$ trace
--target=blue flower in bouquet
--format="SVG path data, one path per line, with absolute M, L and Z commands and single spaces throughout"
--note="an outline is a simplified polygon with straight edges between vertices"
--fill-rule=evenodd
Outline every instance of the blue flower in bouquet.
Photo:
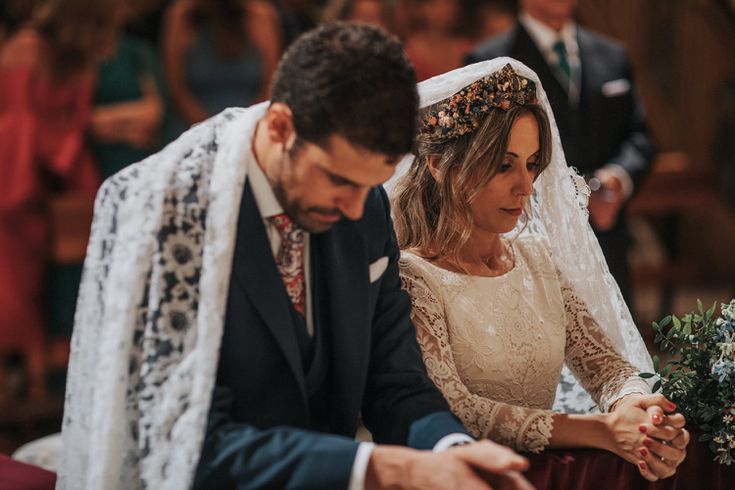
M 715 362 L 712 366 L 711 372 L 715 376 L 719 383 L 722 383 L 730 381 L 735 381 L 735 363 L 731 360 L 724 360 L 720 359 Z

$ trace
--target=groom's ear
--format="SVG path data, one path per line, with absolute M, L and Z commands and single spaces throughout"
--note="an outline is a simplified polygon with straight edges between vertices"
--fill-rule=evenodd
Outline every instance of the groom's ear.
M 436 154 L 430 154 L 426 156 L 426 162 L 429 170 L 432 176 L 436 182 L 440 182 L 439 181 L 441 177 L 441 173 L 438 167 L 439 161 L 440 156 Z
M 290 108 L 285 104 L 281 102 L 275 102 L 269 106 L 266 114 L 267 130 L 269 138 L 272 142 L 290 146 L 291 139 L 295 138 L 296 133 L 293 121 L 293 114 Z

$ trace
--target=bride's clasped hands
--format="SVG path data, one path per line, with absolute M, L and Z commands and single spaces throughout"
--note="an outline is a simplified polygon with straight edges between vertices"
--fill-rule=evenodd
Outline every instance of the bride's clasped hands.
M 675 412 L 677 406 L 660 394 L 647 395 L 631 394 L 620 399 L 609 414 L 605 414 L 609 437 L 609 447 L 605 448 L 632 463 L 637 465 L 642 476 L 651 481 L 672 476 L 686 457 L 686 448 L 691 436 L 684 427 L 686 422 L 682 414 Z
M 672 476 L 686 457 L 686 447 L 690 439 L 688 431 L 684 428 L 686 421 L 682 414 L 675 412 L 677 406 L 660 394 L 645 394 L 633 393 L 621 397 L 607 413 L 593 414 L 554 414 L 554 429 L 550 442 L 551 447 L 562 448 L 589 447 L 607 450 L 635 465 L 643 477 L 650 481 L 654 481 Z

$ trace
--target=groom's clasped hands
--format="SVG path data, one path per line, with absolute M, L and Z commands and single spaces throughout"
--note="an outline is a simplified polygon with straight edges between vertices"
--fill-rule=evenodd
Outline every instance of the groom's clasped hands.
M 684 427 L 686 422 L 683 415 L 675 412 L 677 406 L 660 394 L 645 395 L 631 394 L 620 399 L 608 415 L 606 423 L 610 437 L 607 449 L 637 466 L 642 476 L 648 480 L 653 481 L 671 476 L 675 473 L 677 468 L 686 457 L 686 447 L 690 439 L 689 433 Z
M 376 446 L 372 454 L 366 475 L 366 490 L 382 489 L 461 490 L 531 490 L 535 488 L 519 473 L 529 468 L 528 460 L 508 448 L 487 440 L 482 440 L 477 442 L 456 447 L 440 452 L 422 451 L 396 446 Z

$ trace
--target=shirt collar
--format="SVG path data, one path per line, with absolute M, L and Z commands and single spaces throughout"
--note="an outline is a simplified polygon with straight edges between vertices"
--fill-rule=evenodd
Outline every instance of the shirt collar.
M 560 38 L 563 40 L 568 54 L 573 57 L 576 57 L 578 53 L 578 44 L 576 38 L 576 26 L 574 22 L 570 21 L 565 23 L 560 32 L 555 31 L 540 21 L 534 18 L 523 10 L 519 15 L 519 20 L 537 45 L 546 56 L 553 52 L 553 46 Z
M 258 164 L 252 149 L 250 149 L 247 163 L 248 167 L 248 177 L 256 204 L 263 219 L 269 218 L 284 212 L 274 193 L 272 188 L 263 171 Z

